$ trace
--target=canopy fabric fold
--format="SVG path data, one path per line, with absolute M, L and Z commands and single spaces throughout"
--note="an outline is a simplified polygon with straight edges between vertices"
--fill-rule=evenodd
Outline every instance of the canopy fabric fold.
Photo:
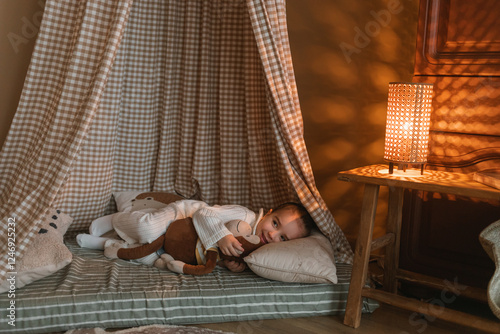
M 5 223 L 10 217 L 16 220 L 17 253 L 19 257 L 33 237 L 40 219 L 49 207 L 57 207 L 73 217 L 72 231 L 86 229 L 92 219 L 112 211 L 112 192 L 131 190 L 166 191 L 216 204 L 240 204 L 254 210 L 269 209 L 287 201 L 300 201 L 312 215 L 321 231 L 333 242 L 337 262 L 352 262 L 352 250 L 317 190 L 303 137 L 303 124 L 288 39 L 285 0 L 208 1 L 186 0 L 55 1 L 48 0 L 36 45 L 17 112 L 0 156 L 0 215 Z M 0 260 L 3 278 L 8 271 L 8 257 L 4 251 Z M 0 228 L 0 243 L 7 246 L 7 223 Z

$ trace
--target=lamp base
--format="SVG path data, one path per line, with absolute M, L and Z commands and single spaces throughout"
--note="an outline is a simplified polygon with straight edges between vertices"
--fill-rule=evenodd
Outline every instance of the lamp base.
M 378 170 L 378 173 L 382 175 L 405 178 L 416 178 L 425 177 L 425 173 L 423 176 L 420 172 L 420 170 L 411 168 L 413 169 L 409 169 L 405 172 L 402 170 L 394 169 L 393 173 L 389 174 L 389 169 L 382 169 Z
M 398 165 L 398 170 L 401 170 L 406 173 L 406 171 L 408 167 L 408 165 L 415 166 L 415 165 L 420 166 L 420 174 L 423 175 L 424 173 L 426 163 L 397 163 Z M 389 174 L 394 174 L 394 162 L 389 162 Z

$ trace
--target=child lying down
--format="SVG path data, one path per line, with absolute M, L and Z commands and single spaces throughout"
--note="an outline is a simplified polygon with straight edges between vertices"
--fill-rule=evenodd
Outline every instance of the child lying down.
M 290 202 L 282 204 L 264 215 L 262 209 L 258 214 L 242 206 L 236 205 L 210 206 L 204 202 L 192 200 L 182 200 L 171 203 L 163 208 L 153 211 L 149 210 L 128 212 L 121 212 L 98 218 L 91 223 L 89 234 L 77 234 L 77 242 L 82 247 L 104 250 L 106 248 L 136 244 L 148 244 L 154 241 L 164 234 L 172 222 L 186 218 L 191 217 L 195 228 L 202 245 L 206 250 L 217 247 L 223 255 L 238 257 L 244 250 L 243 246 L 228 229 L 225 224 L 233 220 L 241 220 L 250 224 L 253 234 L 259 237 L 263 244 L 287 241 L 308 236 L 315 224 L 308 212 L 302 205 Z M 246 263 L 232 260 L 223 260 L 222 264 L 234 272 L 240 272 L 246 269 Z M 137 260 L 143 264 L 152 265 L 161 257 L 157 252 Z M 103 237 L 104 234 L 113 230 L 123 241 Z

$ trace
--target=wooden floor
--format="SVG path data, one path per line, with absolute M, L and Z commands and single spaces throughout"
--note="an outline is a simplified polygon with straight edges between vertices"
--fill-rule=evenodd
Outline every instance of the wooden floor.
M 213 329 L 241 334 L 314 334 L 346 334 L 350 333 L 355 334 L 425 334 L 475 334 L 480 332 L 460 327 L 454 324 L 442 321 L 438 319 L 427 319 L 421 316 L 417 316 L 411 312 L 392 307 L 388 305 L 381 304 L 380 308 L 371 314 L 363 314 L 360 328 L 354 329 L 343 325 L 341 316 L 298 318 L 274 320 L 249 321 L 215 324 L 196 325 L 200 327 Z
M 454 324 L 437 319 L 424 318 L 423 316 L 417 316 L 412 312 L 407 311 L 383 304 L 372 314 L 363 314 L 360 328 L 354 329 L 346 326 L 342 324 L 343 316 L 328 316 L 301 318 L 294 318 L 274 320 L 248 321 L 194 325 L 192 326 L 196 327 L 205 328 L 240 334 L 478 334 L 483 333 L 478 331 L 460 327 Z M 112 332 L 121 329 L 107 329 L 106 332 Z M 58 332 L 50 334 L 64 334 L 64 332 Z

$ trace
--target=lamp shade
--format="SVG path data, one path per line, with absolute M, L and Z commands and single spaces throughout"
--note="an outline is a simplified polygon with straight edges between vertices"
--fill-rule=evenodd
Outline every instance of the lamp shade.
M 390 82 L 389 87 L 384 155 L 384 159 L 388 161 L 407 164 L 423 164 L 427 163 L 430 118 L 433 88 L 433 84 L 423 83 L 410 83 Z

